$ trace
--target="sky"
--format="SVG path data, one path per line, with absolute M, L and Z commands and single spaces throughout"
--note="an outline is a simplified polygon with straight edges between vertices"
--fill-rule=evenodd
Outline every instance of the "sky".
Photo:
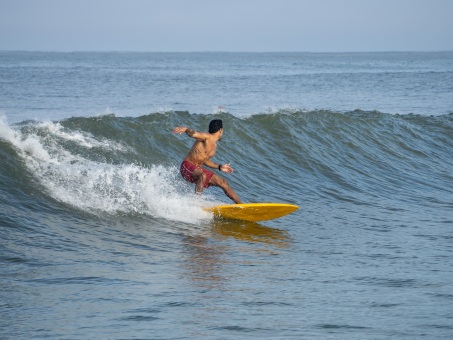
M 453 0 L 156 0 L 0 0 L 0 50 L 61 51 L 135 51 L 168 52 L 218 51 L 245 52 L 274 52 L 281 51 L 326 52 L 411 51 L 438 51 L 453 50 Z

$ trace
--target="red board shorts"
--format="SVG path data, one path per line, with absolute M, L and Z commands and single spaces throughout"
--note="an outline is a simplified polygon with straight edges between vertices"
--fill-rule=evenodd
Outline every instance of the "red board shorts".
M 212 177 L 214 173 L 198 165 L 192 163 L 188 161 L 183 161 L 181 164 L 180 168 L 180 172 L 183 178 L 187 181 L 191 183 L 196 183 L 197 181 L 198 180 L 193 177 L 193 172 L 197 169 L 199 169 L 203 171 L 206 175 L 206 179 L 204 184 L 204 188 L 208 188 L 210 186 L 209 182 Z

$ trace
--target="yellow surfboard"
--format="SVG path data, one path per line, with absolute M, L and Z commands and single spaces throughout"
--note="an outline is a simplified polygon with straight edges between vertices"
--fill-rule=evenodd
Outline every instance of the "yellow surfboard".
M 222 205 L 204 208 L 205 211 L 212 212 L 214 216 L 228 219 L 232 219 L 250 221 L 255 222 L 274 219 L 284 216 L 293 212 L 299 208 L 297 205 L 281 203 L 247 203 L 245 204 L 232 204 Z

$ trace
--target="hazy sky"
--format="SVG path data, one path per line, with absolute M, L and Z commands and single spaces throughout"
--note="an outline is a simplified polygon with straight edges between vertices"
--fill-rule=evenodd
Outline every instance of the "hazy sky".
M 453 0 L 202 0 L 0 0 L 0 50 L 90 51 L 309 51 L 313 52 L 340 51 L 409 51 L 453 50 Z

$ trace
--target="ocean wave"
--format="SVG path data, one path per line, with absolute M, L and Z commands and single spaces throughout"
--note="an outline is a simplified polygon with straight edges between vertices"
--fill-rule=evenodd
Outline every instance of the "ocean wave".
M 453 145 L 453 114 L 432 117 L 412 115 L 391 115 L 378 112 L 355 111 L 346 113 L 318 110 L 311 111 L 287 109 L 240 118 L 223 111 L 208 115 L 194 115 L 187 112 L 161 112 L 138 117 L 117 117 L 112 114 L 96 117 L 76 117 L 56 122 L 25 122 L 9 126 L 4 116 L 0 120 L 0 149 L 8 165 L 1 170 L 7 186 L 14 182 L 15 176 L 31 176 L 30 186 L 41 185 L 43 194 L 60 203 L 83 211 L 112 214 L 147 214 L 156 218 L 177 219 L 192 222 L 210 217 L 199 208 L 208 202 L 225 200 L 221 193 L 208 191 L 202 200 L 194 200 L 193 188 L 180 178 L 177 167 L 191 145 L 190 137 L 173 135 L 170 130 L 177 125 L 186 125 L 204 131 L 214 116 L 224 120 L 225 132 L 224 139 L 219 144 L 216 160 L 221 163 L 230 162 L 235 169 L 235 174 L 227 178 L 246 201 L 278 200 L 299 203 L 308 200 L 342 201 L 357 204 L 367 204 L 392 197 L 394 202 L 437 204 L 451 206 L 453 171 L 451 152 Z

